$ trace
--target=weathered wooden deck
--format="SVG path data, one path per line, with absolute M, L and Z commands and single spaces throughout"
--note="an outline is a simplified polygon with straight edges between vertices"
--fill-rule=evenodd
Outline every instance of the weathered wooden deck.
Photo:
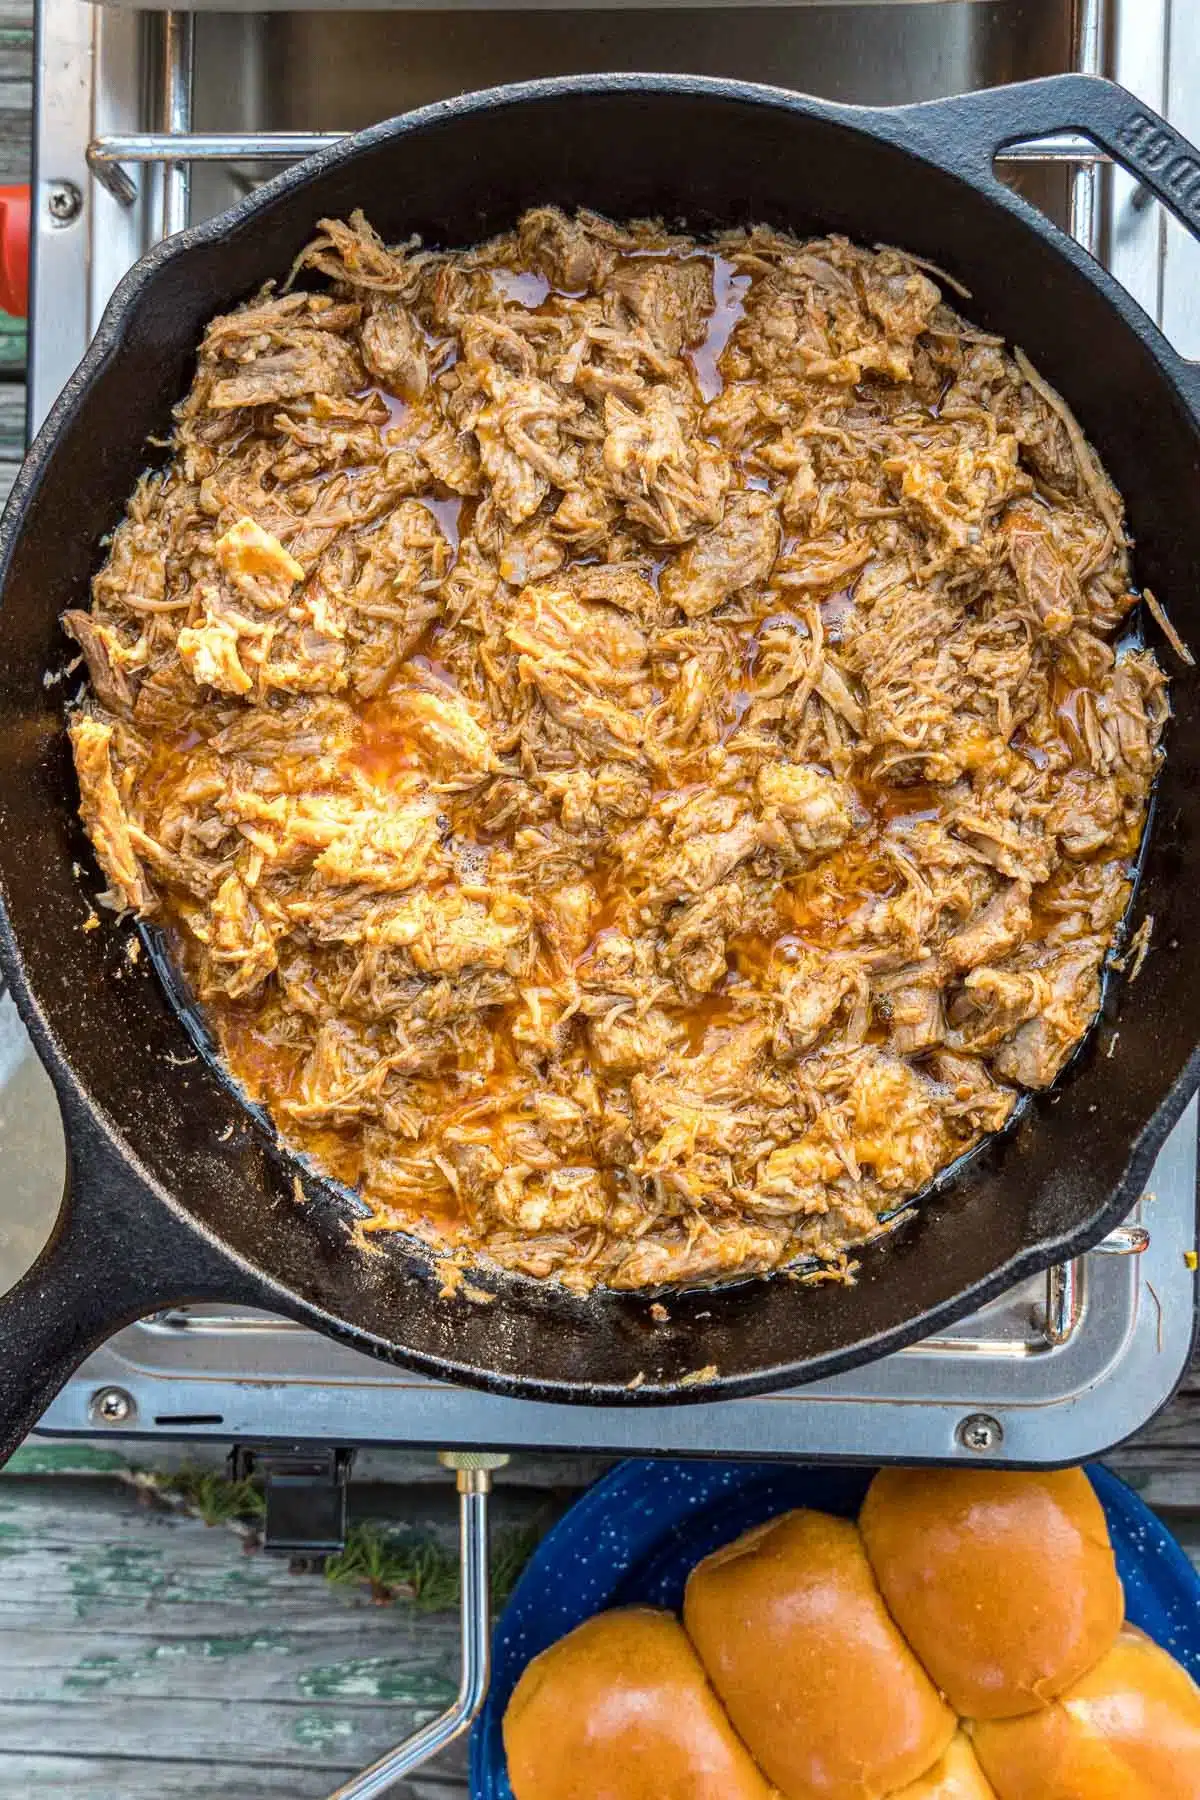
M 0 1481 L 0 1797 L 4 1800 L 172 1800 L 317 1800 L 448 1704 L 457 1682 L 457 1616 L 449 1605 L 426 1613 L 402 1595 L 381 1606 L 363 1585 L 340 1586 L 248 1547 L 243 1536 L 149 1497 L 122 1474 L 123 1456 L 109 1446 L 29 1444 Z M 402 1479 L 353 1485 L 351 1513 L 453 1552 L 456 1516 L 452 1485 L 430 1458 L 399 1456 L 374 1463 Z M 503 1542 L 550 1522 L 594 1468 L 581 1462 L 532 1457 L 516 1467 L 496 1498 L 497 1530 Z M 396 1790 L 410 1800 L 449 1800 L 465 1791 L 465 1749 L 460 1744 L 427 1775 Z
M 404 1597 L 380 1607 L 365 1588 L 338 1587 L 245 1548 L 233 1531 L 149 1500 L 125 1475 L 123 1455 L 110 1445 L 49 1446 L 33 1443 L 0 1479 L 0 1800 L 311 1800 L 324 1795 L 448 1702 L 457 1680 L 457 1621 L 452 1611 L 420 1612 Z M 1161 1510 L 1200 1561 L 1200 1368 L 1170 1408 L 1111 1462 Z M 452 1492 L 431 1457 L 370 1457 L 351 1495 L 356 1517 L 390 1520 L 449 1547 L 455 1534 Z M 0 0 L 0 185 L 27 180 L 32 32 L 26 0 Z M 532 1456 L 518 1459 L 499 1484 L 498 1513 L 510 1522 L 547 1522 L 602 1464 Z M 21 451 L 24 411 L 23 338 L 0 319 L 0 499 L 6 494 Z M 464 1791 L 465 1758 L 461 1746 L 402 1792 L 411 1800 L 450 1800 Z
M 450 1699 L 456 1680 L 454 1626 L 450 1615 L 417 1616 L 409 1606 L 380 1607 L 262 1555 L 245 1556 L 230 1531 L 141 1505 L 131 1489 L 109 1479 L 14 1478 L 0 1491 L 0 1794 L 94 1800 L 131 1796 L 318 1797 Z M 463 1766 L 459 1757 L 426 1792 L 456 1780 Z

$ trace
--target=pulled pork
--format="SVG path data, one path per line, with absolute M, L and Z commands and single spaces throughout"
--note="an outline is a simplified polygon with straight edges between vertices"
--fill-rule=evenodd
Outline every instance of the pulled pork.
M 1021 1089 L 1051 1084 L 1097 1013 L 1101 968 L 1125 910 L 1166 708 L 1163 676 L 1150 653 L 1112 641 L 1133 602 L 1120 500 L 1063 403 L 1024 360 L 950 310 L 933 278 L 901 253 L 751 229 L 710 243 L 540 208 L 505 237 L 461 253 L 385 247 L 363 218 L 324 222 L 296 271 L 322 290 L 270 290 L 209 326 L 165 468 L 141 480 L 94 584 L 92 610 L 65 615 L 91 676 L 70 727 L 86 822 L 116 908 L 163 921 L 234 1073 L 294 1147 L 363 1196 L 373 1230 L 400 1230 L 578 1287 L 711 1281 L 813 1257 L 834 1269 L 945 1166 L 1006 1122 Z

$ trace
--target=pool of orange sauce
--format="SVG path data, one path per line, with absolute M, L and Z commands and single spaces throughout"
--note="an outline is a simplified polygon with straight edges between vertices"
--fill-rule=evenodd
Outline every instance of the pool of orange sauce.
M 261 1028 L 261 1018 L 254 1008 L 232 1004 L 213 1008 L 223 1055 L 233 1074 L 252 1100 L 271 1109 L 294 1093 L 304 1060 L 303 1050 L 274 1043 Z M 325 1175 L 353 1188 L 360 1178 L 362 1159 L 361 1139 L 356 1131 L 288 1122 L 281 1133 L 295 1150 L 310 1157 Z
M 423 766 L 418 749 L 390 698 L 386 695 L 363 703 L 359 709 L 360 733 L 357 743 L 346 752 L 346 762 L 362 771 L 372 783 L 382 788 L 403 784 L 406 778 L 420 772 Z
M 712 266 L 714 306 L 709 318 L 704 339 L 686 354 L 704 402 L 709 402 L 720 394 L 724 387 L 724 379 L 718 365 L 720 358 L 743 315 L 745 299 L 751 285 L 751 277 L 737 272 L 735 265 L 718 254 L 710 253 L 701 258 Z
M 261 1103 L 269 1103 L 290 1094 L 304 1060 L 302 1051 L 274 1042 L 262 1028 L 262 1016 L 257 1008 L 227 1002 L 217 1010 L 223 1052 L 251 1099 Z
M 735 996 L 726 989 L 719 989 L 700 998 L 698 1002 L 680 1015 L 687 1034 L 687 1053 L 691 1056 L 700 1055 L 716 1047 L 727 1032 L 747 1019 L 744 1008 L 739 1007 Z

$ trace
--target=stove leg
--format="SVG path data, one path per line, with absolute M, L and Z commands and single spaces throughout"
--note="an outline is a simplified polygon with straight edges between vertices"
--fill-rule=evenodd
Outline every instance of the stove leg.
M 447 1711 L 331 1795 L 328 1800 L 374 1800 L 401 1778 L 418 1769 L 467 1729 L 479 1711 L 487 1692 L 490 1670 L 490 1611 L 488 1533 L 488 1501 L 492 1470 L 508 1462 L 506 1455 L 468 1452 L 441 1452 L 440 1461 L 456 1472 L 459 1495 L 461 1594 L 461 1670 L 458 1694 Z

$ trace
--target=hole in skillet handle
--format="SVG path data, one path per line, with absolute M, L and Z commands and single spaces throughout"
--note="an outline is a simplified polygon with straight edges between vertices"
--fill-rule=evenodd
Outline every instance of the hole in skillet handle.
M 51 1236 L 37 1261 L 0 1302 L 0 1465 L 7 1461 L 59 1390 L 92 1350 L 122 1327 L 148 1313 L 170 1305 L 212 1299 L 262 1305 L 264 1296 L 242 1269 L 156 1191 L 149 1180 L 109 1137 L 103 1125 L 72 1090 L 58 1088 L 67 1148 L 67 1179 L 63 1202 Z

